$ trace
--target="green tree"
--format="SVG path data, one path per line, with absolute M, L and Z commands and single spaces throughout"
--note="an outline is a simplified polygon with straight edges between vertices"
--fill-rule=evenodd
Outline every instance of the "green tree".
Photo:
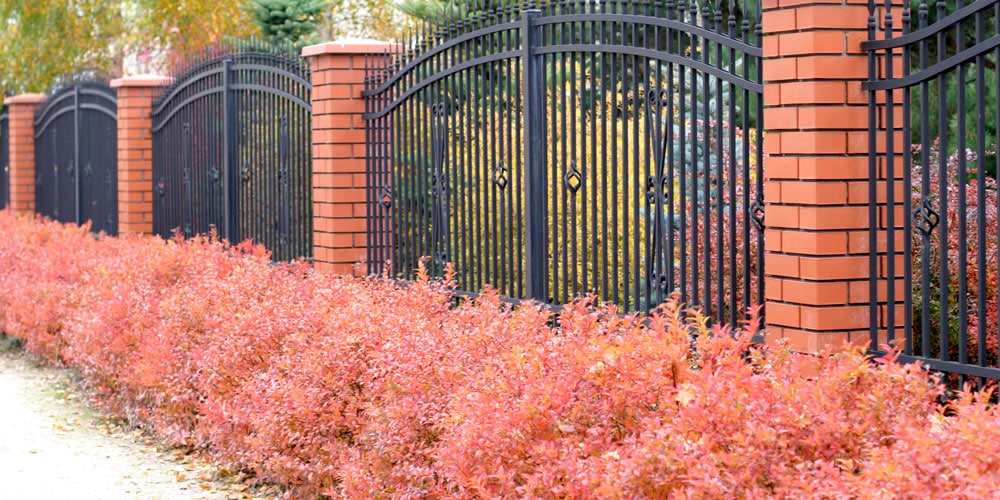
M 323 40 L 335 40 L 347 37 L 358 37 L 378 39 L 388 41 L 397 39 L 406 31 L 413 26 L 412 20 L 396 9 L 396 3 L 392 0 L 333 0 L 323 15 L 323 21 L 319 31 Z
M 318 29 L 323 19 L 322 15 L 328 4 L 325 0 L 251 0 L 248 8 L 254 21 L 258 25 L 265 40 L 280 45 L 288 45 L 298 48 L 319 42 Z

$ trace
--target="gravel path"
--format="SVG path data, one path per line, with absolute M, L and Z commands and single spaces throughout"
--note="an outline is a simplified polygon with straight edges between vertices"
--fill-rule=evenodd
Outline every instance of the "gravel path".
M 140 431 L 128 429 L 97 411 L 86 402 L 86 396 L 73 383 L 73 371 L 40 366 L 26 355 L 0 352 L 0 500 L 95 499 L 105 500 L 162 499 L 166 500 L 213 499 L 241 500 L 271 498 L 278 492 L 273 488 L 255 488 L 251 479 L 216 467 L 182 450 L 168 449 Z

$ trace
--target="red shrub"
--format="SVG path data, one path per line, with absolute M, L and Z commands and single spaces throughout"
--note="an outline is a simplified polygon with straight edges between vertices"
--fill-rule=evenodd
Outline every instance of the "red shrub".
M 304 265 L 274 266 L 259 246 L 231 247 L 208 238 L 167 242 L 149 237 L 95 238 L 84 230 L 12 217 L 0 212 L 0 287 L 0 326 L 49 359 L 77 364 L 107 407 L 174 440 L 214 451 L 221 458 L 288 486 L 289 496 L 380 497 L 805 497 L 990 496 L 1000 483 L 1000 462 L 993 443 L 1000 437 L 1000 418 L 993 407 L 966 394 L 945 409 L 936 402 L 942 391 L 918 366 L 869 361 L 852 349 L 814 359 L 774 348 L 751 347 L 748 333 L 706 328 L 704 318 L 690 317 L 672 302 L 647 322 L 581 301 L 568 305 L 553 328 L 551 314 L 530 304 L 513 310 L 490 292 L 454 307 L 448 284 L 423 281 L 403 286 L 384 280 L 319 276 Z

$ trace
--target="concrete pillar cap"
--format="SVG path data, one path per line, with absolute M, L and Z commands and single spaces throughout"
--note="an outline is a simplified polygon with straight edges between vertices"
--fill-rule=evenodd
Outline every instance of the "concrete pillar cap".
M 32 93 L 27 93 L 4 98 L 4 105 L 21 104 L 36 104 L 44 102 L 48 99 L 48 95 Z
M 401 50 L 401 46 L 397 43 L 382 41 L 373 39 L 359 38 L 345 38 L 335 41 L 304 47 L 301 53 L 303 57 L 308 57 L 326 54 L 379 54 L 387 52 L 397 52 Z
M 157 75 L 145 74 L 147 75 L 136 75 L 128 76 L 112 80 L 109 85 L 113 88 L 128 87 L 156 87 L 168 85 L 174 81 L 172 77 Z

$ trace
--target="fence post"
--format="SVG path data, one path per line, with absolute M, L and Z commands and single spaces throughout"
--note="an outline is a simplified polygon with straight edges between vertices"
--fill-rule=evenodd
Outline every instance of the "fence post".
M 119 233 L 140 233 L 151 234 L 153 227 L 153 202 L 151 109 L 153 97 L 157 88 L 167 85 L 171 80 L 166 77 L 151 75 L 122 77 L 111 81 L 111 86 L 117 90 L 117 109 L 118 123 L 117 128 L 118 160 L 117 171 Z
M 522 13 L 523 29 L 523 65 L 524 69 L 522 87 L 525 105 L 524 125 L 526 138 L 524 149 L 526 172 L 525 180 L 526 200 L 526 217 L 525 221 L 526 255 L 525 264 L 527 297 L 543 302 L 548 302 L 547 274 L 548 270 L 546 228 L 547 220 L 545 146 L 545 80 L 542 56 L 531 53 L 534 49 L 542 44 L 542 29 L 533 22 L 542 15 L 540 10 L 529 10 Z
M 32 214 L 35 210 L 35 162 L 34 117 L 37 108 L 49 97 L 42 94 L 23 94 L 4 99 L 4 104 L 8 110 L 9 138 L 9 205 L 14 213 Z
M 366 262 L 368 245 L 366 160 L 367 156 L 365 125 L 362 115 L 365 111 L 365 102 L 360 93 L 364 90 L 366 58 L 384 54 L 394 46 L 390 43 L 371 40 L 350 39 L 305 47 L 301 55 L 310 59 L 311 69 L 313 118 L 312 122 L 313 166 L 312 182 L 313 198 L 313 254 L 317 270 L 343 274 L 364 275 L 367 270 Z
M 850 0 L 828 3 L 824 0 L 765 0 L 763 4 L 764 51 L 765 151 L 766 251 L 765 255 L 768 340 L 784 337 L 793 349 L 812 353 L 845 342 L 864 344 L 869 340 L 869 274 L 878 271 L 869 266 L 868 119 L 868 94 L 861 90 L 861 83 L 868 78 L 868 56 L 859 46 L 868 36 L 868 0 Z

